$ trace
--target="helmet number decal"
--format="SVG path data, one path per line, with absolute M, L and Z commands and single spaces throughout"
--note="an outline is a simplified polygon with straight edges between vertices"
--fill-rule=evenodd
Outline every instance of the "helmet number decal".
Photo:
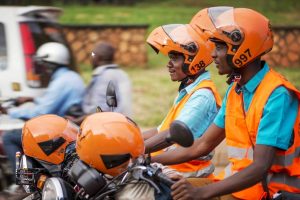
M 234 63 L 240 67 L 242 67 L 243 64 L 249 60 L 252 56 L 249 48 L 245 50 L 244 53 L 242 53 L 239 57 L 239 58 L 234 60 Z
M 202 60 L 200 62 L 191 67 L 191 71 L 193 71 L 197 73 L 200 69 L 206 66 L 205 62 Z

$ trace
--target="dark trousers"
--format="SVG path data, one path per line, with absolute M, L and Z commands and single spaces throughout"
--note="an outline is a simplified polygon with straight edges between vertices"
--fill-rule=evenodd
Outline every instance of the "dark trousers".
M 14 173 L 16 169 L 15 162 L 16 164 L 16 152 L 23 152 L 22 149 L 22 140 L 21 135 L 22 137 L 22 130 L 20 129 L 16 129 L 18 130 L 6 131 L 3 137 L 3 146 L 6 154 L 9 160 L 13 170 Z

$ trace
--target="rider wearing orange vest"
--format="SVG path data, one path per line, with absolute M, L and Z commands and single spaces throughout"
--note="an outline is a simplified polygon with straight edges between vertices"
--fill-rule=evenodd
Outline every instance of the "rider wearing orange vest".
M 170 124 L 176 119 L 187 120 L 185 121 L 193 133 L 195 138 L 199 138 L 212 122 L 217 113 L 218 109 L 221 104 L 221 99 L 213 83 L 210 79 L 209 72 L 205 71 L 205 67 L 213 61 L 210 55 L 212 48 L 212 44 L 208 44 L 201 38 L 197 38 L 197 34 L 189 25 L 177 24 L 171 24 L 158 27 L 148 37 L 147 41 L 155 50 L 169 56 L 170 60 L 167 66 L 172 80 L 181 82 L 178 95 L 175 100 L 173 105 L 162 123 L 158 128 L 145 133 L 146 143 L 146 148 L 151 151 L 151 147 L 153 147 L 153 142 L 163 138 L 168 133 Z M 211 161 L 212 155 L 202 156 L 191 161 L 170 166 L 168 166 L 180 172 L 186 177 L 209 177 L 215 169 Z M 177 147 L 174 145 L 162 151 L 156 152 L 152 154 L 152 161 L 164 164 L 164 159 L 155 159 L 165 153 L 163 152 Z M 199 121 L 201 115 L 206 118 Z M 149 135 L 152 136 L 149 140 Z M 199 105 L 202 101 L 203 103 Z
M 191 148 L 178 148 L 173 151 L 168 152 L 168 155 L 177 154 L 176 160 L 171 158 L 165 161 L 168 165 L 184 162 L 205 155 L 213 149 L 225 138 L 228 148 L 229 164 L 220 175 L 215 177 L 215 181 L 208 184 L 202 179 L 181 179 L 171 187 L 173 199 L 210 199 L 214 197 L 225 199 L 222 195 L 229 194 L 226 199 L 245 199 L 249 200 L 266 199 L 267 195 L 271 197 L 280 190 L 284 190 L 294 193 L 300 193 L 300 168 L 299 151 L 300 147 L 299 128 L 299 108 L 300 92 L 279 74 L 270 69 L 266 63 L 261 61 L 261 56 L 271 50 L 273 45 L 273 38 L 269 20 L 258 12 L 246 8 L 216 7 L 208 9 L 209 16 L 214 25 L 214 29 L 210 29 L 211 34 L 210 39 L 216 44 L 212 56 L 221 75 L 226 74 L 230 75 L 228 81 L 230 85 L 222 104 L 221 108 L 214 122 L 208 129 L 201 138 L 195 141 Z
M 228 92 L 225 115 L 226 115 L 225 121 L 226 141 L 228 148 L 228 154 L 230 163 L 223 172 L 216 179 L 221 180 L 230 176 L 242 170 L 248 166 L 253 162 L 253 145 L 255 145 L 262 115 L 265 114 L 264 108 L 267 103 L 269 98 L 275 89 L 282 86 L 295 93 L 300 100 L 300 92 L 279 74 L 270 69 L 266 74 L 257 88 L 250 104 L 246 116 L 241 108 L 243 104 L 243 95 L 236 92 L 237 84 L 236 82 Z M 271 167 L 268 172 L 267 181 L 268 188 L 271 196 L 280 190 L 290 191 L 291 192 L 300 193 L 300 161 L 298 157 L 300 146 L 300 140 L 298 126 L 298 122 L 297 120 L 294 127 L 293 144 L 285 151 L 280 149 L 276 149 L 276 154 Z M 255 185 L 239 192 L 234 193 L 235 196 L 241 199 L 259 199 L 259 197 L 263 195 L 264 190 L 260 182 Z M 249 134 L 243 134 L 246 130 Z M 237 120 L 240 123 L 236 124 Z

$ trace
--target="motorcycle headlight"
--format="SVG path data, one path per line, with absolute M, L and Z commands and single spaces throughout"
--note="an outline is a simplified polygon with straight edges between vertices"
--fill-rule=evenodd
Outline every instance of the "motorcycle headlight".
M 71 188 L 60 178 L 53 177 L 46 180 L 42 193 L 42 200 L 54 200 L 52 199 L 59 200 L 74 199 L 73 197 L 73 193 L 72 188 Z
M 44 169 L 38 168 L 36 166 L 36 160 L 35 162 L 32 158 L 25 156 L 27 155 L 21 155 L 18 161 L 16 157 L 16 182 L 18 185 L 22 185 L 24 189 L 27 193 L 31 193 L 35 191 L 36 191 L 36 182 L 38 181 L 38 177 L 44 173 Z

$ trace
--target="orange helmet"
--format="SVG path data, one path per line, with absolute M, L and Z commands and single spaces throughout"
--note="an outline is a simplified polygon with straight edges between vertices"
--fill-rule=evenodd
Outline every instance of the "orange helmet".
M 147 38 L 147 42 L 157 53 L 161 51 L 164 55 L 168 55 L 171 51 L 175 51 L 183 54 L 185 58 L 184 63 L 182 67 L 183 72 L 188 75 L 194 75 L 198 73 L 202 69 L 209 65 L 213 61 L 210 54 L 213 48 L 213 44 L 207 41 L 207 35 L 203 34 L 196 33 L 194 29 L 188 24 L 170 24 L 161 26 L 153 30 Z
M 87 164 L 103 173 L 113 176 L 117 176 L 118 175 L 127 169 L 130 159 L 135 158 L 144 153 L 144 142 L 139 128 L 134 122 L 127 117 L 119 113 L 109 112 L 99 112 L 101 113 L 90 114 L 82 123 L 80 127 L 80 133 L 77 138 L 76 151 L 80 159 Z
M 24 154 L 33 158 L 51 163 L 52 164 L 60 164 L 64 161 L 65 155 L 66 146 L 72 142 L 76 140 L 79 128 L 71 122 L 63 118 L 56 115 L 46 114 L 48 115 L 42 115 L 31 119 L 26 122 L 23 128 L 22 133 L 22 142 Z
M 208 38 L 212 32 L 215 28 L 213 23 L 212 22 L 208 13 L 208 8 L 207 8 L 200 10 L 197 14 L 193 16 L 193 17 L 189 24 L 190 24 L 193 29 L 200 35 L 206 34 L 207 40 Z
M 229 60 L 236 68 L 240 68 L 251 62 L 258 57 L 268 52 L 272 49 L 273 45 L 273 37 L 271 28 L 269 20 L 261 14 L 253 10 L 245 8 L 219 7 L 213 7 L 208 9 L 209 16 L 214 25 L 215 29 L 210 37 L 212 41 L 218 42 L 218 41 L 227 43 L 228 49 L 227 56 Z

